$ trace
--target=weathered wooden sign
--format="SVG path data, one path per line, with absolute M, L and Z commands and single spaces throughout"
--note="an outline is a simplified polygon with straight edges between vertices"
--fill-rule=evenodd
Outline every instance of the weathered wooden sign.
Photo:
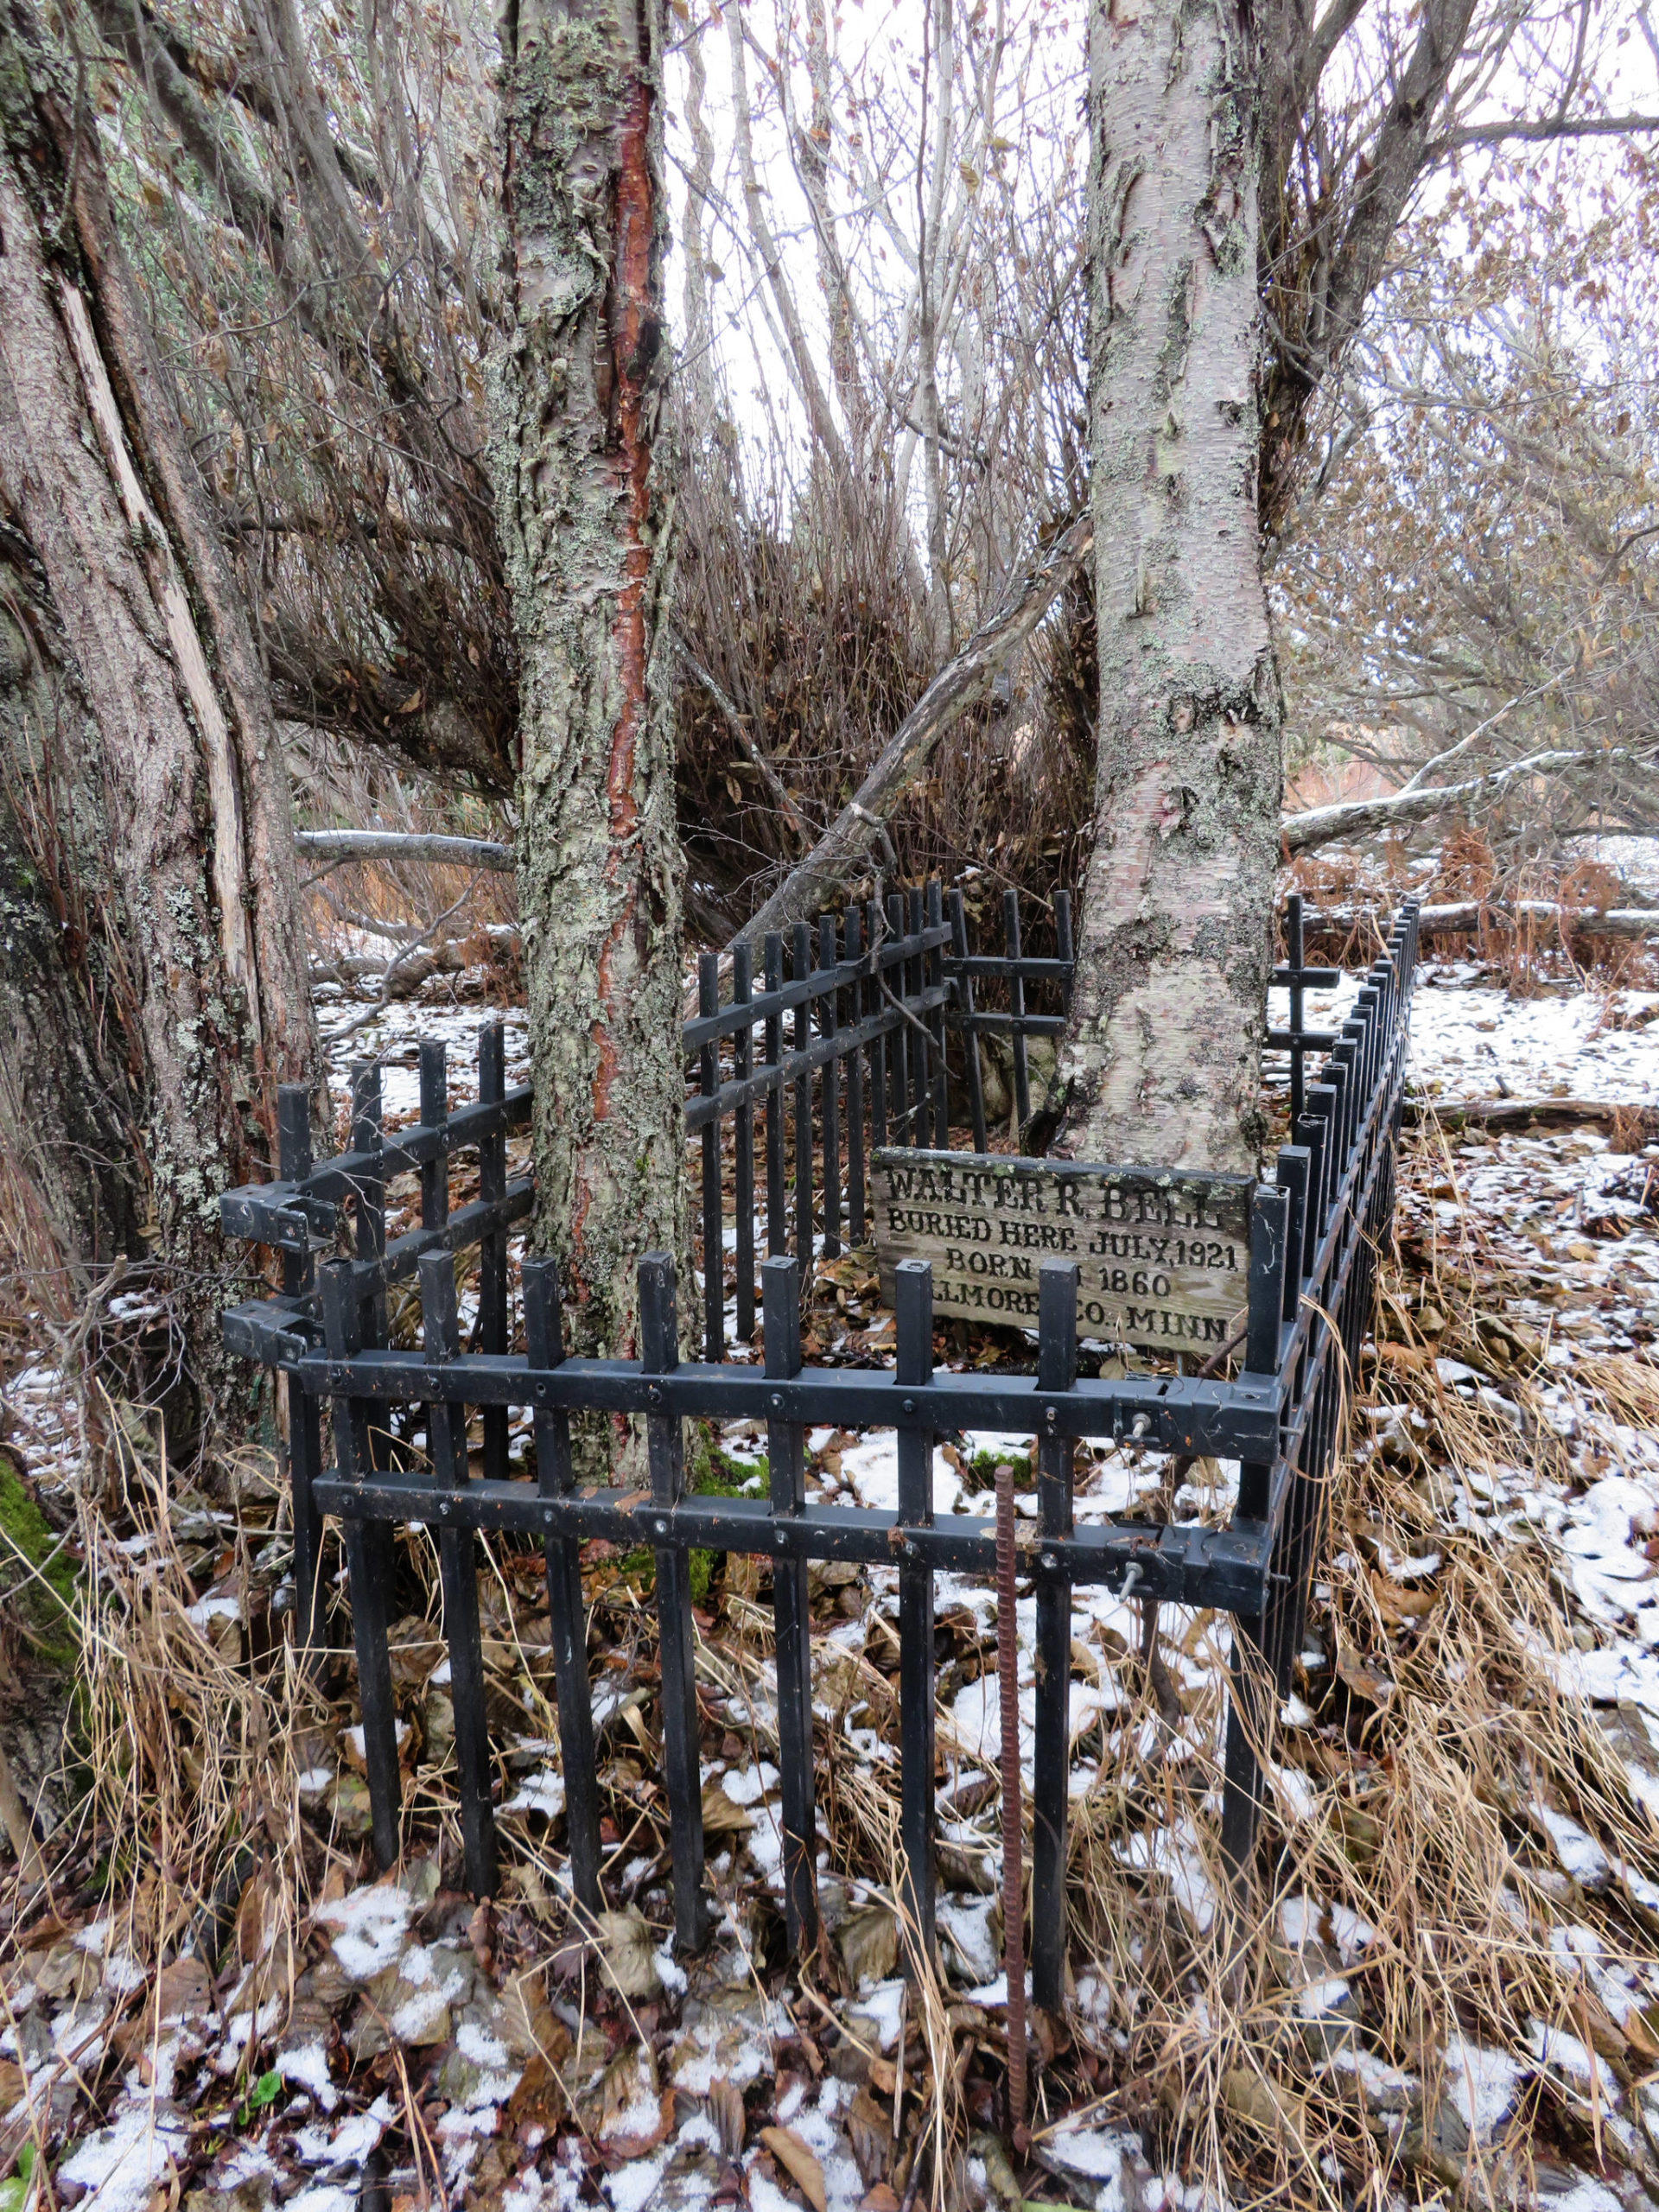
M 892 1268 L 899 1259 L 925 1259 L 932 1264 L 935 1313 L 1031 1327 L 1038 1318 L 1038 1268 L 1046 1257 L 1065 1257 L 1077 1262 L 1079 1333 L 1146 1346 L 1212 1351 L 1232 1333 L 1248 1307 L 1249 1178 L 947 1152 L 878 1149 L 871 1160 L 876 1248 L 885 1297 L 892 1303 Z

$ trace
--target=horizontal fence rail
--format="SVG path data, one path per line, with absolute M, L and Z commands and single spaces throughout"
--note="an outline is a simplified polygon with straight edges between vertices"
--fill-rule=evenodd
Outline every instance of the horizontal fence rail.
M 664 1772 L 678 1942 L 696 1947 L 706 1933 L 699 1732 L 692 1663 L 690 1552 L 696 1547 L 772 1560 L 787 1922 L 793 1942 L 817 1941 L 808 1562 L 847 1560 L 896 1568 L 899 1605 L 903 1890 L 909 1924 L 931 1949 L 934 1887 L 934 1580 L 942 1569 L 995 1581 L 995 1522 L 932 1511 L 934 1441 L 972 1427 L 1034 1436 L 1039 1517 L 1019 1530 L 1020 1570 L 1035 1584 L 1039 1615 L 1032 1959 L 1037 2002 L 1056 2007 L 1064 1987 L 1070 1624 L 1074 1584 L 1229 1612 L 1233 1622 L 1222 1817 L 1224 1855 L 1239 1876 L 1251 1865 L 1262 1798 L 1262 1759 L 1291 1675 L 1351 1376 L 1370 1315 L 1376 1256 L 1392 1209 L 1418 927 L 1408 903 L 1340 1029 L 1316 1040 L 1301 1028 L 1301 990 L 1335 978 L 1303 964 L 1299 931 L 1275 979 L 1292 991 L 1293 1140 L 1251 1195 L 1248 1319 L 1238 1376 L 1078 1374 L 1076 1264 L 1042 1264 L 1033 1375 L 936 1373 L 931 1269 L 911 1261 L 895 1268 L 896 1364 L 890 1370 L 813 1367 L 802 1363 L 803 1251 L 772 1251 L 760 1269 L 765 1362 L 682 1359 L 672 1258 L 640 1261 L 638 1360 L 566 1357 L 555 1263 L 522 1262 L 523 1350 L 510 1344 L 508 1229 L 529 1210 L 529 1184 L 508 1179 L 507 1133 L 527 1121 L 528 1094 L 505 1090 L 499 1023 L 480 1033 L 478 1105 L 448 1114 L 442 1048 L 423 1046 L 419 1127 L 385 1135 L 376 1069 L 355 1071 L 350 1152 L 314 1166 L 305 1093 L 283 1092 L 279 1179 L 224 1199 L 226 1230 L 282 1252 L 283 1291 L 229 1313 L 226 1344 L 277 1370 L 286 1388 L 300 1637 L 318 1644 L 321 1521 L 337 1519 L 346 1554 L 376 1857 L 388 1866 L 400 1850 L 401 1798 L 390 1651 L 396 1527 L 436 1528 L 452 1672 L 458 1794 L 469 1885 L 493 1892 L 496 1860 L 474 1547 L 476 1531 L 518 1531 L 544 1546 L 572 1889 L 586 1909 L 601 1904 L 599 1815 L 579 1554 L 591 1537 L 649 1548 L 655 1560 Z M 922 1143 L 944 1125 L 944 1009 L 976 1023 L 975 977 L 1007 984 L 1017 1047 L 1027 981 L 1058 982 L 1060 962 L 1026 963 L 1011 909 L 1005 954 L 971 962 L 933 887 L 901 912 L 846 917 L 839 935 L 795 933 L 789 981 L 774 939 L 759 995 L 739 965 L 730 1007 L 716 1005 L 709 969 L 689 1044 L 700 1058 L 700 1142 L 717 1128 L 722 1096 L 765 1109 L 769 1225 L 785 1226 L 775 1118 L 793 1103 L 800 1149 L 803 1071 L 846 1068 L 847 1127 L 906 1128 Z M 1078 1439 L 1238 1460 L 1238 1497 L 1226 1528 L 1075 1520 L 1072 1464 Z M 895 1429 L 899 1499 L 894 1512 L 807 1503 L 803 1470 L 808 1427 Z M 683 1421 L 747 1416 L 766 1427 L 770 1490 L 760 1499 L 687 1495 Z M 642 1421 L 649 1481 L 636 1489 L 575 1480 L 570 1416 L 598 1412 Z M 840 1214 L 839 1085 L 820 1103 L 826 1223 Z M 419 1292 L 419 1348 L 388 1345 L 387 1287 L 413 1274 Z M 417 1172 L 422 1226 L 387 1243 L 386 1182 Z M 479 1198 L 449 1212 L 450 1164 L 462 1148 L 477 1152 Z M 476 1311 L 464 1344 L 454 1257 L 478 1247 Z M 533 1473 L 515 1478 L 507 1456 L 511 1411 L 531 1416 Z M 423 1464 L 392 1433 L 397 1408 L 425 1421 Z M 467 1449 L 471 1413 L 482 1416 L 480 1472 Z M 729 1083 L 713 1058 L 726 1039 L 734 1065 Z M 1319 1050 L 1324 1060 L 1306 1083 L 1300 1056 Z M 810 1251 L 810 1210 L 794 1225 Z M 761 1028 L 764 1058 L 744 1059 Z

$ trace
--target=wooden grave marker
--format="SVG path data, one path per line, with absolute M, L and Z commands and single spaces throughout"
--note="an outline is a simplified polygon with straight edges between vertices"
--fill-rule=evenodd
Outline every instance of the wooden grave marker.
M 1078 1330 L 1098 1338 L 1162 1349 L 1212 1352 L 1232 1334 L 1247 1312 L 1251 1177 L 888 1147 L 872 1158 L 874 1238 L 884 1299 L 891 1306 L 894 1262 L 912 1257 L 931 1262 L 936 1313 L 1030 1328 L 1037 1323 L 1039 1267 L 1046 1257 L 1071 1258 L 1078 1263 Z

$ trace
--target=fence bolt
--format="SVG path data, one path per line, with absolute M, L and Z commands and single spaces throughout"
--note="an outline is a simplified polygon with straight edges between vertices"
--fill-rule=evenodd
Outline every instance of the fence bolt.
M 647 1388 L 647 1395 L 648 1404 L 656 1405 L 661 1403 L 661 1393 L 659 1388 L 653 1385 Z
M 1151 1428 L 1151 1417 L 1143 1412 L 1135 1416 L 1130 1433 L 1132 1440 L 1139 1440 L 1147 1435 Z
M 1052 1553 L 1045 1553 L 1040 1555 L 1040 1564 L 1046 1571 L 1053 1571 L 1058 1564 L 1057 1555 Z
M 1045 1418 L 1047 1424 L 1052 1427 L 1056 1423 L 1058 1416 L 1057 1408 L 1051 1405 L 1045 1408 Z
M 772 1393 L 771 1399 L 771 1404 L 774 1410 L 781 1410 L 784 1403 L 782 1393 Z
M 447 1516 L 450 1510 L 450 1503 L 447 1500 L 440 1500 L 439 1504 L 440 1516 Z
M 538 1401 L 544 1401 L 547 1396 L 547 1384 L 539 1382 L 536 1387 L 535 1395 Z
M 915 1400 L 907 1397 L 902 1403 L 902 1409 L 905 1414 L 911 1414 L 915 1412 Z
M 553 1509 L 550 1508 L 544 1511 L 544 1524 L 550 1528 L 555 1524 L 556 1516 Z
M 665 1538 L 668 1534 L 668 1523 L 665 1519 L 658 1518 L 654 1523 L 655 1533 Z

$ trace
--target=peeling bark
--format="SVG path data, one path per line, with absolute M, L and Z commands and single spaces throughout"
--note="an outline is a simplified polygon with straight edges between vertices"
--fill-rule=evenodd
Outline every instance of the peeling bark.
M 120 912 L 136 1106 L 152 1207 L 156 1255 L 170 1272 L 200 1398 L 191 1419 L 240 1381 L 226 1375 L 218 1341 L 224 1259 L 216 1219 L 220 1190 L 251 1175 L 269 1146 L 276 1081 L 309 1077 L 316 1056 L 297 906 L 286 776 L 264 674 L 130 273 L 117 241 L 96 141 L 76 130 L 74 96 L 17 0 L 0 21 L 0 496 L 27 539 L 88 710 L 86 780 L 99 787 L 110 828 L 88 902 L 107 886 Z
M 1095 847 L 1084 892 L 1071 1020 L 1058 1063 L 1067 1102 L 1058 1151 L 1076 1157 L 1233 1170 L 1254 1167 L 1262 1134 L 1256 1094 L 1269 960 L 1269 922 L 1281 800 L 1280 705 L 1260 569 L 1256 514 L 1261 337 L 1256 277 L 1259 160 L 1255 40 L 1249 10 L 1230 0 L 1153 0 L 1131 10 L 1097 0 L 1091 14 L 1091 442 L 1101 699 Z
M 684 1250 L 681 1058 L 678 1047 L 681 904 L 667 657 L 668 503 L 657 437 L 661 398 L 663 194 L 659 9 L 594 10 L 527 0 L 502 26 L 504 161 L 514 327 L 497 365 L 497 496 L 521 658 L 519 903 L 532 1042 L 537 1247 L 560 1259 L 572 1350 L 632 1355 L 637 1323 L 636 1260 L 646 1249 Z
M 88 772 L 97 760 L 96 736 L 67 650 L 25 548 L 0 545 L 0 1170 L 12 1179 L 1 1210 L 16 1244 L 11 1266 L 49 1268 L 56 1281 L 38 1287 L 45 1303 L 56 1309 L 84 1299 L 98 1270 L 120 1255 L 138 1256 L 146 1203 L 142 1171 L 132 1141 L 132 1103 L 118 975 L 121 915 L 87 910 L 83 887 L 107 849 L 109 830 L 99 787 Z

